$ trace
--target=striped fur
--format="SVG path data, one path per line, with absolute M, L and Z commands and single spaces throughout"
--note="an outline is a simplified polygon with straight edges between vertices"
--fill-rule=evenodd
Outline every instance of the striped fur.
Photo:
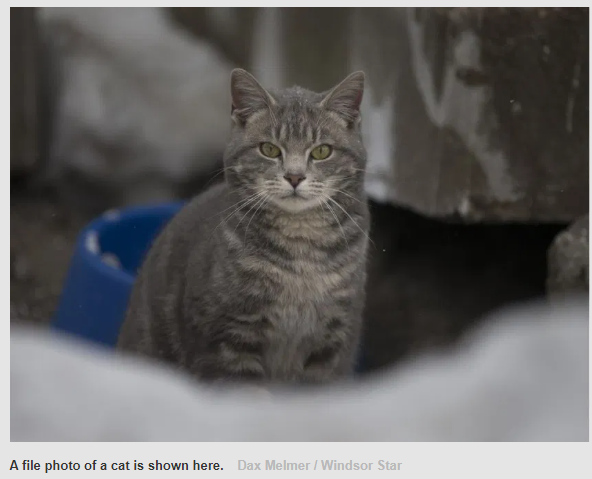
M 297 87 L 277 92 L 267 92 L 247 72 L 235 71 L 232 76 L 233 129 L 225 154 L 225 182 L 211 188 L 194 199 L 168 225 L 153 246 L 139 274 L 117 347 L 171 362 L 205 380 L 247 380 L 285 382 L 323 383 L 347 376 L 352 372 L 360 340 L 365 291 L 369 214 L 363 188 L 366 155 L 360 134 L 359 106 L 363 89 L 363 73 L 353 74 L 329 93 L 319 94 Z M 263 156 L 258 148 L 263 141 L 280 146 L 283 155 L 275 160 Z M 326 160 L 315 161 L 309 153 L 318 144 L 330 144 L 334 151 Z M 307 177 L 295 189 L 283 176 L 293 173 Z

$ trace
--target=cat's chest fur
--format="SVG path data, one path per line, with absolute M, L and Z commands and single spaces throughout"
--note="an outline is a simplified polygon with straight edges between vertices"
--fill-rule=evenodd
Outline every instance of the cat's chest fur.
M 293 375 L 299 375 L 304 368 L 305 359 L 314 350 L 320 347 L 325 329 L 323 322 L 322 310 L 318 310 L 303 302 L 299 304 L 287 305 L 277 304 L 266 309 L 265 313 L 272 326 L 266 333 L 267 346 L 263 355 L 264 366 L 271 377 L 283 377 L 288 379 Z
M 289 258 L 266 259 L 256 254 L 239 256 L 239 266 L 257 274 L 259 280 L 271 286 L 267 291 L 264 285 L 261 292 L 268 300 L 259 313 L 270 321 L 270 326 L 265 333 L 267 346 L 264 356 L 266 368 L 271 376 L 288 378 L 299 374 L 308 355 L 326 345 L 330 325 L 338 321 L 347 322 L 345 317 L 348 313 L 343 307 L 343 300 L 357 295 L 355 273 L 359 266 L 357 261 L 346 262 L 342 265 L 334 261 L 333 255 L 321 246 L 334 234 L 319 222 L 288 222 L 269 239 L 281 247 L 289 249 L 291 254 Z
M 332 241 L 336 233 L 327 227 L 321 218 L 313 218 L 306 221 L 285 221 L 276 231 L 268 232 L 265 238 L 268 249 L 271 242 L 276 248 L 276 254 L 271 257 L 259 253 L 261 247 L 257 247 L 248 254 L 239 254 L 237 259 L 240 267 L 260 276 L 264 282 L 269 281 L 273 307 L 282 311 L 294 307 L 303 314 L 306 310 L 308 316 L 313 317 L 324 307 L 332 304 L 331 297 L 337 291 L 349 285 L 351 279 L 358 267 L 358 260 L 336 262 L 334 253 L 325 246 Z

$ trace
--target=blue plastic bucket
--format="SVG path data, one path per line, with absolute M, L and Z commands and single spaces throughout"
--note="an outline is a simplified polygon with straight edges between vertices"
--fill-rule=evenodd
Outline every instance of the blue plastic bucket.
M 111 211 L 94 220 L 79 235 L 64 286 L 53 324 L 58 330 L 109 346 L 114 346 L 126 311 L 129 298 L 138 268 L 156 236 L 173 216 L 179 211 L 183 204 L 177 202 Z M 114 267 L 114 259 L 120 264 Z

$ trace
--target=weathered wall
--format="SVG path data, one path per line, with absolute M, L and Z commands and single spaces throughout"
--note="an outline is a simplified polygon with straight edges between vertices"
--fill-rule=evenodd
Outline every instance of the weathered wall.
M 249 67 L 266 85 L 277 86 L 299 83 L 315 89 L 328 88 L 352 69 L 364 69 L 368 76 L 368 89 L 364 104 L 366 142 L 369 150 L 368 192 L 374 199 L 407 206 L 430 216 L 458 216 L 468 221 L 571 221 L 588 211 L 588 30 L 588 9 L 564 8 L 484 8 L 288 9 L 174 9 L 175 15 L 190 29 L 221 44 L 237 65 Z
M 395 94 L 409 109 L 420 107 L 431 126 L 422 128 L 425 134 L 432 128 L 432 145 L 421 157 L 432 156 L 429 174 L 406 161 L 418 148 L 422 127 L 413 136 L 414 124 L 406 125 L 396 137 L 402 150 L 396 165 L 415 177 L 426 189 L 401 186 L 400 199 L 429 213 L 442 214 L 456 210 L 463 216 L 473 219 L 568 221 L 588 211 L 588 16 L 586 9 L 440 9 L 408 11 L 405 21 L 408 33 L 411 70 L 415 78 Z M 421 100 L 416 103 L 403 92 L 418 93 Z M 430 200 L 418 191 L 433 192 Z M 399 187 L 396 179 L 392 186 Z

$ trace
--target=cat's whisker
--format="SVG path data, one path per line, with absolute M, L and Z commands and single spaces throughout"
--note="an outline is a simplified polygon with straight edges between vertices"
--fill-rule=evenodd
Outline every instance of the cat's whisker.
M 218 212 L 211 216 L 206 219 L 209 219 L 216 217 L 214 216 L 219 216 L 223 214 L 225 212 L 250 199 L 255 197 L 258 193 L 258 192 L 255 193 L 246 198 L 241 199 L 229 207 L 219 212 Z
M 362 233 L 369 241 L 371 243 L 374 245 L 374 243 L 369 236 L 360 226 L 353 218 L 337 201 L 332 198 L 328 196 L 326 198 L 336 204 L 350 219 Z
M 263 195 L 265 193 L 261 192 L 254 197 L 250 200 L 241 205 L 227 217 L 223 222 L 227 222 L 230 218 L 243 209 L 249 207 L 247 206 L 251 205 L 251 208 L 247 212 L 241 219 L 237 225 L 234 231 L 236 231 L 236 229 L 242 220 L 250 210 L 252 208 L 256 205 Z
M 239 221 L 235 227 L 233 231 L 234 234 L 243 220 L 260 202 L 261 201 L 265 201 L 266 193 L 267 192 L 262 192 L 259 196 L 257 201 L 253 204 L 245 214 Z
M 324 188 L 327 190 L 334 191 L 342 194 L 352 199 L 353 200 L 358 202 L 363 205 L 366 205 L 366 203 L 343 191 L 339 189 L 327 187 Z
M 264 198 L 260 205 L 257 208 L 251 217 L 248 223 L 246 228 L 243 242 L 246 246 L 246 240 L 250 223 L 253 219 L 262 206 L 271 198 L 271 194 L 267 194 Z
M 346 243 L 348 250 L 350 249 L 349 244 L 349 243 L 345 234 L 345 232 L 337 216 L 334 211 L 330 206 L 323 198 L 328 198 L 326 197 L 321 197 L 321 205 L 322 205 L 326 206 L 330 213 L 332 214 L 336 221 L 341 231 L 343 237 Z
M 245 207 L 259 199 L 265 192 L 258 192 L 246 199 L 239 203 L 241 204 L 225 218 L 215 227 L 210 236 L 210 240 L 216 230 L 224 223 L 225 223 L 240 210 Z
M 213 178 L 210 178 L 203 188 L 204 189 L 205 189 L 209 186 L 212 181 L 216 179 L 219 175 L 226 172 L 226 171 L 235 169 L 235 167 L 233 166 L 228 166 L 230 167 L 225 167 L 221 168 L 215 172 L 214 176 L 211 177 Z
M 334 180 L 335 182 L 339 181 L 348 180 L 352 180 L 350 179 L 356 180 L 358 179 L 356 175 L 351 175 L 349 176 L 335 177 Z

